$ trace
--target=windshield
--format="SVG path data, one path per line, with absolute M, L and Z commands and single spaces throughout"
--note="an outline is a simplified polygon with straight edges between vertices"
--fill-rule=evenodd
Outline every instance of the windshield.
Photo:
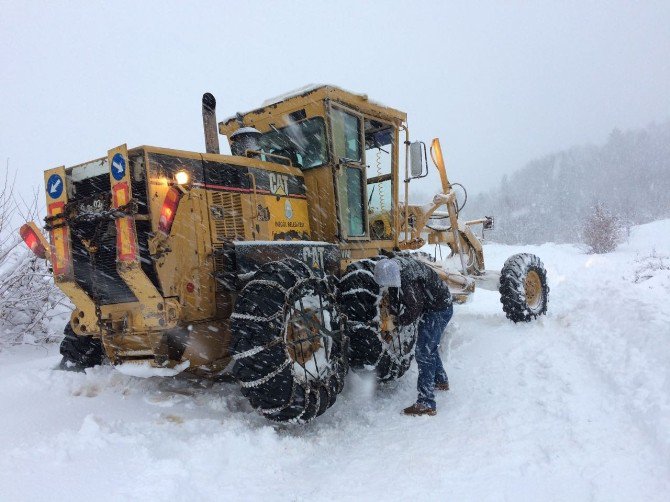
M 293 164 L 303 169 L 318 167 L 326 163 L 327 158 L 324 120 L 320 116 L 293 123 L 283 128 L 264 133 L 259 140 L 259 149 L 264 152 L 289 158 Z M 267 160 L 276 162 L 276 159 L 269 158 Z

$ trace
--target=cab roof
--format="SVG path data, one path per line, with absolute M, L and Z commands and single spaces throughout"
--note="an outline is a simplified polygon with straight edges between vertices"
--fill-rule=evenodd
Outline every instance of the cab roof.
M 224 120 L 219 123 L 219 133 L 229 135 L 243 125 L 246 126 L 254 126 L 256 122 L 261 121 L 270 116 L 280 116 L 285 113 L 289 113 L 306 105 L 314 102 L 329 100 L 341 103 L 365 114 L 399 123 L 405 122 L 407 118 L 406 113 L 369 99 L 367 95 L 354 93 L 333 85 L 317 84 L 311 84 L 263 101 L 262 107 L 246 112 L 237 114 Z

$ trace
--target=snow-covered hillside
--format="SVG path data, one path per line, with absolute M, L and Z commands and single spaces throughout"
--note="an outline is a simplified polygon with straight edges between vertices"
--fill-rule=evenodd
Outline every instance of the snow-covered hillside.
M 326 414 L 307 426 L 276 426 L 253 412 L 234 384 L 192 382 L 182 378 L 144 380 L 123 375 L 109 367 L 98 367 L 83 374 L 52 371 L 59 359 L 56 347 L 17 347 L 0 353 L 0 500 L 28 500 L 352 500 L 670 500 L 670 219 L 635 228 L 628 243 L 609 255 L 586 255 L 573 246 L 546 244 L 525 249 L 542 257 L 548 271 L 551 290 L 548 316 L 530 324 L 514 325 L 504 318 L 496 292 L 479 291 L 471 303 L 458 307 L 442 347 L 453 390 L 438 396 L 438 416 L 414 418 L 402 416 L 400 410 L 415 400 L 416 369 L 398 382 L 378 388 L 367 374 L 350 373 L 342 398 Z M 523 248 L 490 244 L 486 246 L 487 267 L 499 269 L 507 257 Z

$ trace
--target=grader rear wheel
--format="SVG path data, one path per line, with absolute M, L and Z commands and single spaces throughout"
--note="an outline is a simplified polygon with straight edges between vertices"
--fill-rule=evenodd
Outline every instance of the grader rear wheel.
M 546 271 L 542 262 L 536 255 L 524 253 L 514 255 L 507 259 L 501 272 L 499 290 L 504 311 L 509 319 L 515 322 L 527 322 L 547 312 L 547 307 L 549 290 Z
M 373 271 L 376 259 L 365 259 L 353 263 L 347 269 L 340 283 L 340 303 L 342 311 L 347 317 L 346 327 L 351 348 L 350 353 L 350 362 L 352 366 L 360 368 L 375 368 L 379 381 L 389 381 L 399 378 L 409 369 L 414 353 L 413 349 L 418 335 L 418 322 L 405 326 L 398 325 L 389 308 L 388 292 L 383 292 L 374 279 Z
M 60 351 L 62 358 L 58 369 L 70 371 L 77 371 L 82 372 L 87 368 L 102 364 L 105 356 L 104 350 L 101 341 L 91 336 L 77 336 L 68 322 L 64 330 L 64 337 L 60 345 Z
M 335 403 L 336 397 L 342 390 L 348 368 L 346 340 L 339 331 L 339 315 L 335 298 L 326 278 L 316 277 L 305 264 L 297 260 L 289 259 L 269 263 L 260 268 L 239 294 L 231 320 L 231 328 L 233 337 L 232 352 L 234 360 L 233 373 L 242 386 L 242 392 L 253 406 L 269 419 L 281 422 L 307 422 L 324 412 Z

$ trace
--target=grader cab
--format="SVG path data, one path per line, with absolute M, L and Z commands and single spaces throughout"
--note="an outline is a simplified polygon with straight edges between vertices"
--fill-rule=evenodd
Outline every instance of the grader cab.
M 129 149 L 124 145 L 109 150 L 106 156 L 68 168 L 62 166 L 45 171 L 48 242 L 32 221 L 21 228 L 21 236 L 36 255 L 50 260 L 55 282 L 75 305 L 61 347 L 64 368 L 84 369 L 107 360 L 121 371 L 138 374 L 174 375 L 184 370 L 205 377 L 234 376 L 253 406 L 271 420 L 307 422 L 327 410 L 342 389 L 348 366 L 374 368 L 380 380 L 398 379 L 410 366 L 418 326 L 398 326 L 388 306 L 388 292 L 373 282 L 372 271 L 379 255 L 395 256 L 402 263 L 427 257 L 409 252 L 429 243 L 446 244 L 461 265 L 451 271 L 428 259 L 428 263 L 449 283 L 456 299 L 464 302 L 474 291 L 476 282 L 484 286 L 494 278 L 507 316 L 514 321 L 527 321 L 547 311 L 546 273 L 537 256 L 517 254 L 506 263 L 502 275 L 485 272 L 481 243 L 469 227 L 489 220 L 460 223 L 457 199 L 448 179 L 438 139 L 428 148 L 420 142 L 410 142 L 406 114 L 333 86 L 312 86 L 264 103 L 262 107 L 216 123 L 214 96 L 205 93 L 202 104 L 206 150 L 205 154 L 146 146 Z M 428 206 L 408 205 L 410 181 L 427 173 L 428 149 L 441 178 L 442 189 Z M 232 155 L 220 155 L 218 134 L 227 135 Z M 442 219 L 442 226 L 429 223 Z

